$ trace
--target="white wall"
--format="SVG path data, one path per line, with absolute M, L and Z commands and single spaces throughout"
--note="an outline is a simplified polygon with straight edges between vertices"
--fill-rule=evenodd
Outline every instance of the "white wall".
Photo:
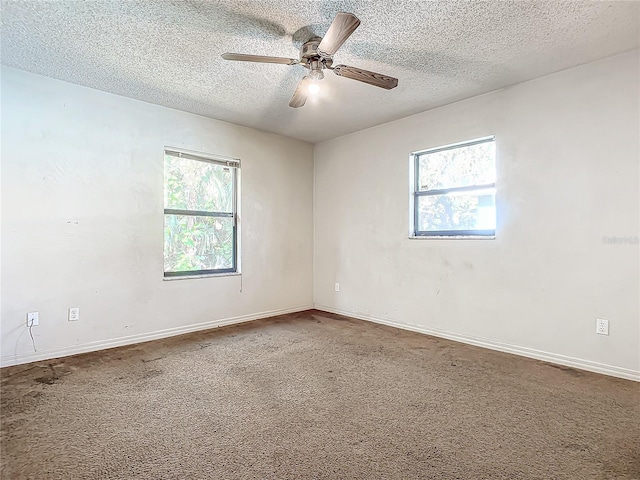
M 2 260 L 1 363 L 5 365 L 138 341 L 242 319 L 253 318 L 312 307 L 312 230 L 313 149 L 309 144 L 3 67 L 2 72 Z M 163 147 L 167 145 L 242 159 L 242 294 L 240 276 L 163 281 Z M 39 311 L 41 324 L 33 329 L 38 353 L 34 353 L 26 326 L 26 312 Z M 67 307 L 80 306 L 81 321 L 67 322 Z
M 640 380 L 639 244 L 604 244 L 603 237 L 639 236 L 639 92 L 640 88 L 638 51 L 590 64 L 318 144 L 315 148 L 315 307 L 374 320 L 525 355 Z M 496 240 L 409 240 L 409 159 L 410 152 L 495 134 L 497 143 L 498 228 Z M 610 336 L 595 335 L 596 317 L 610 319 Z M 334 282 L 340 282 L 340 292 L 334 292 Z

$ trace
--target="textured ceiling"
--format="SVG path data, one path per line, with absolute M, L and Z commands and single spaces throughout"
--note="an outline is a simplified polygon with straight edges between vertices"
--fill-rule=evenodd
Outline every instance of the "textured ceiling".
M 320 141 L 638 47 L 640 42 L 640 2 L 610 1 L 373 1 L 134 1 L 130 0 L 72 1 L 2 1 L 2 64 L 94 88 L 312 142 Z M 289 99 L 306 70 L 300 66 L 226 62 L 219 55 L 228 52 L 297 57 L 300 43 L 315 34 L 322 36 L 338 11 L 352 12 L 363 22 L 334 57 L 335 62 L 360 67 L 397 77 L 400 85 L 391 92 L 327 73 L 320 94 L 301 109 L 288 108 Z

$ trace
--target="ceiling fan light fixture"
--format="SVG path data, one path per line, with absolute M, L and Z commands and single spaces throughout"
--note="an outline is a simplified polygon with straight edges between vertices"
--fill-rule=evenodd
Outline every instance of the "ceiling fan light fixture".
M 318 93 L 320 89 L 320 87 L 317 79 L 315 79 L 309 84 L 308 89 L 308 93 L 312 95 L 314 95 Z
M 317 82 L 318 81 L 324 78 L 324 74 L 320 68 L 316 69 L 312 69 L 309 74 L 309 78 Z
M 316 94 L 320 91 L 319 80 L 323 79 L 324 75 L 320 66 L 311 70 L 309 74 L 309 79 L 311 80 L 307 89 L 308 93 L 312 95 Z

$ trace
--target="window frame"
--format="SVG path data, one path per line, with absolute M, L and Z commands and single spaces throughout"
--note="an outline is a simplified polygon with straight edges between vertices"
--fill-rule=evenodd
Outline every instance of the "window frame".
M 220 276 L 240 273 L 239 248 L 239 213 L 240 171 L 241 163 L 240 159 L 215 155 L 169 147 L 165 147 L 163 159 L 163 182 L 165 178 L 164 162 L 165 156 L 170 156 L 185 160 L 202 162 L 231 168 L 232 176 L 232 212 L 224 212 L 166 208 L 163 201 L 163 223 L 166 215 L 175 215 L 226 218 L 231 218 L 233 223 L 232 248 L 233 253 L 232 260 L 232 267 L 228 268 L 181 271 L 164 271 L 164 241 L 163 245 L 163 273 L 164 279 L 172 279 L 193 277 Z M 165 232 L 163 227 L 163 242 L 165 237 Z
M 420 157 L 434 153 L 491 142 L 495 142 L 495 135 L 488 136 L 466 141 L 414 152 L 410 155 L 411 183 L 411 219 L 410 238 L 447 238 L 451 239 L 460 238 L 485 238 L 494 239 L 496 234 L 496 229 L 447 230 L 431 231 L 418 230 L 419 221 L 418 217 L 419 211 L 418 202 L 421 197 L 439 195 L 445 195 L 449 193 L 467 192 L 481 190 L 492 189 L 496 190 L 496 182 L 488 184 L 475 185 L 425 190 L 421 189 L 419 184 L 420 178 Z M 497 197 L 497 192 L 495 192 L 493 197 Z

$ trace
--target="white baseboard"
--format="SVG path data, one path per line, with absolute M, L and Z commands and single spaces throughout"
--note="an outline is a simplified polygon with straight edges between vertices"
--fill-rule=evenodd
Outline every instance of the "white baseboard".
M 443 338 L 463 343 L 526 357 L 611 376 L 640 382 L 640 371 L 604 364 L 524 347 L 502 343 L 486 339 L 412 325 L 395 322 L 387 319 L 345 311 L 330 307 L 316 304 L 315 309 L 341 315 L 368 321 L 406 330 Z
M 151 332 L 84 344 L 18 355 L 4 356 L 0 359 L 0 367 L 4 367 L 68 356 L 122 346 L 145 342 L 179 335 L 204 330 L 226 326 L 285 314 L 298 312 L 313 309 L 312 305 L 306 305 L 262 312 L 216 320 L 190 325 L 177 327 Z

